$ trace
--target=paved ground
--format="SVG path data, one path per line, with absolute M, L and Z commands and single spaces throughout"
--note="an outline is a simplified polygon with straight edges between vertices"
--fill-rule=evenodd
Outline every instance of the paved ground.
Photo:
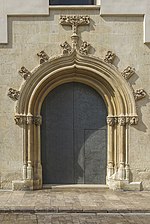
M 113 191 L 105 189 L 97 190 L 83 190 L 85 189 L 77 190 L 56 190 L 44 189 L 46 190 L 19 192 L 4 191 L 0 191 L 0 224 L 29 224 L 33 223 L 40 224 L 50 224 L 48 223 L 57 224 L 100 224 L 150 224 L 150 192 L 135 192 Z
M 3 224 L 150 224 L 150 214 L 132 214 L 128 213 L 122 214 L 124 213 L 116 214 L 107 213 L 89 214 L 82 213 L 76 214 L 38 214 L 32 214 L 29 213 L 25 214 L 1 214 L 0 217 L 0 223 Z

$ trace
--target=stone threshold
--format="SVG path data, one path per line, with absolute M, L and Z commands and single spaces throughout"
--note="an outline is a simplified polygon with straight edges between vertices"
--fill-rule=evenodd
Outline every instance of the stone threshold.
M 53 208 L 47 209 L 49 208 L 42 209 L 30 208 L 18 209 L 14 209 L 2 208 L 4 209 L 0 209 L 0 214 L 5 213 L 30 213 L 34 214 L 37 213 L 41 213 L 58 214 L 56 213 L 63 214 L 73 214 L 77 213 L 84 214 L 88 213 L 93 214 L 103 214 L 101 213 L 108 214 L 119 214 L 128 213 L 137 214 L 135 213 L 142 214 L 150 214 L 150 209 L 146 210 L 142 209 L 141 210 L 133 209 L 99 209 L 92 209 L 94 208 L 88 209 L 51 209 Z
M 92 184 L 69 184 L 65 185 L 61 184 L 63 185 L 49 184 L 44 184 L 43 187 L 43 189 L 61 190 L 88 190 L 88 191 L 92 190 L 96 191 L 94 190 L 103 190 L 108 189 L 110 188 L 106 185 Z

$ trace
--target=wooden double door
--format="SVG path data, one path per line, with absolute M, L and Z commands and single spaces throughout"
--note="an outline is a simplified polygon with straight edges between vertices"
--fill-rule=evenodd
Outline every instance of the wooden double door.
M 97 184 L 105 184 L 106 178 L 107 152 L 107 135 L 106 120 L 107 112 L 105 104 L 101 96 L 92 88 L 84 84 L 73 82 L 60 85 L 48 94 L 43 103 L 41 112 L 43 121 L 41 128 L 41 153 L 42 159 L 43 181 L 44 184 Z

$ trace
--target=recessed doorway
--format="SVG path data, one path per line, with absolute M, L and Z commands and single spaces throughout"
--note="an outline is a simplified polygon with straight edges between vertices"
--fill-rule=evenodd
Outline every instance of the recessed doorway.
M 43 120 L 41 128 L 41 145 L 42 167 L 43 184 L 106 184 L 107 150 L 107 124 L 106 126 L 107 109 L 103 99 L 98 92 L 89 86 L 81 83 L 72 82 L 70 83 L 66 83 L 59 86 L 54 89 L 48 94 L 43 103 L 41 113 Z

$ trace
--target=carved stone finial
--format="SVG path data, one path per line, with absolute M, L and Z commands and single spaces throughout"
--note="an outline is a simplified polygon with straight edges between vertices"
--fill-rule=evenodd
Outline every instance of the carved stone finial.
M 49 56 L 43 51 L 42 51 L 36 55 L 40 57 L 40 64 L 41 64 L 48 61 L 49 60 Z
M 23 65 L 19 71 L 19 73 L 26 81 L 27 79 L 28 78 L 31 76 L 31 72 L 28 70 L 27 70 Z
M 128 66 L 122 73 L 122 75 L 126 80 L 130 78 L 134 73 L 135 75 L 135 68 L 133 68 L 130 66 Z
M 108 51 L 105 57 L 104 61 L 108 63 L 111 63 L 112 64 L 115 57 L 116 56 L 115 53 L 111 52 L 113 51 Z
M 84 55 L 87 55 L 90 47 L 90 44 L 87 43 L 87 41 L 83 41 L 81 46 L 79 50 L 80 53 Z
M 63 53 L 64 55 L 68 55 L 71 54 L 72 50 L 71 46 L 69 45 L 67 41 L 64 42 L 64 43 L 60 45 L 63 49 Z
M 141 99 L 145 97 L 146 95 L 146 93 L 144 89 L 138 89 L 134 91 L 133 90 L 134 97 L 136 101 Z
M 78 44 L 79 37 L 77 33 L 78 31 L 78 26 L 83 25 L 89 25 L 90 21 L 90 17 L 89 16 L 75 15 L 71 16 L 70 15 L 66 16 L 60 16 L 60 23 L 61 25 L 65 25 L 69 26 L 68 25 L 72 27 L 73 33 L 71 37 L 72 41 L 72 45 L 73 49 L 76 49 Z
M 83 25 L 88 25 L 90 22 L 90 17 L 88 16 L 76 15 L 72 15 L 74 16 L 60 16 L 60 24 L 63 25 L 67 25 L 72 26 L 73 34 L 76 34 L 77 36 L 77 30 L 78 26 Z
M 17 100 L 18 100 L 20 95 L 20 91 L 18 91 L 12 88 L 11 87 L 8 91 L 8 96 L 12 99 L 16 101 Z

